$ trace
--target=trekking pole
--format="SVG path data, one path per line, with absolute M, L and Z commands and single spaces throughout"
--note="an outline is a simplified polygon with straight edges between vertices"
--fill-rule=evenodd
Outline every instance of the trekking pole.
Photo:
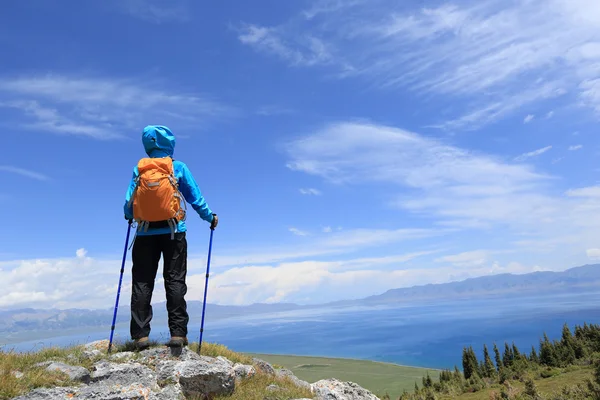
M 111 332 L 110 337 L 108 348 L 108 354 L 110 354 L 112 345 L 113 337 L 116 321 L 117 312 L 119 301 L 122 280 L 124 272 L 124 268 L 126 257 L 132 221 L 133 220 L 128 220 L 128 227 L 126 239 L 122 261 L 121 269 L 120 272 L 120 276 L 114 312 L 111 328 Z
M 200 355 L 201 351 L 202 339 L 203 335 L 203 331 L 205 312 L 208 284 L 210 264 L 213 238 L 214 228 L 211 228 L 210 240 L 209 244 L 208 257 L 206 274 L 205 281 L 204 295 L 202 315 L 199 342 L 198 351 L 198 355 Z

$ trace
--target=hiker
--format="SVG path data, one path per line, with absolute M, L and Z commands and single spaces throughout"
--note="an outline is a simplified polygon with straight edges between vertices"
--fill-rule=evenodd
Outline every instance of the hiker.
M 165 126 L 149 125 L 144 128 L 142 135 L 142 143 L 149 158 L 142 158 L 134 168 L 133 176 L 126 194 L 124 209 L 125 219 L 138 223 L 132 251 L 132 284 L 130 334 L 137 348 L 141 350 L 149 347 L 150 322 L 153 316 L 151 299 L 161 254 L 163 258 L 163 270 L 170 335 L 169 346 L 180 347 L 188 344 L 187 335 L 188 315 L 186 302 L 184 298 L 187 291 L 186 280 L 187 266 L 186 215 L 186 200 L 202 219 L 210 223 L 210 228 L 215 229 L 218 223 L 217 215 L 212 212 L 205 200 L 193 176 L 185 163 L 172 159 L 176 141 L 170 129 Z

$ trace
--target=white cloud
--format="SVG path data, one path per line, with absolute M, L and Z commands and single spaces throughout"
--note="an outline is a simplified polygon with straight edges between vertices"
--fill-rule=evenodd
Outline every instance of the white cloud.
M 87 250 L 85 248 L 81 248 L 76 251 L 76 257 L 79 258 L 85 258 L 86 254 L 87 254 Z
M 39 77 L 28 77 L 9 79 L 0 79 L 0 107 L 9 108 L 20 111 L 20 115 L 16 114 L 11 117 L 16 119 L 15 125 L 22 128 L 61 134 L 85 136 L 97 139 L 110 139 L 122 137 L 129 131 L 134 130 L 138 131 L 147 124 L 147 118 L 151 116 L 176 125 L 183 126 L 206 119 L 233 113 L 233 109 L 202 96 L 185 95 L 172 91 L 162 91 L 156 88 L 159 82 L 147 82 L 141 83 L 126 79 L 86 78 L 48 75 Z M 22 122 L 22 115 L 27 118 Z
M 262 51 L 266 51 L 296 65 L 331 66 L 340 78 L 361 78 L 371 87 L 393 90 L 399 88 L 408 89 L 424 99 L 443 96 L 464 101 L 453 105 L 449 110 L 454 116 L 437 125 L 450 128 L 475 128 L 516 112 L 526 106 L 537 104 L 553 98 L 575 96 L 582 105 L 600 112 L 600 31 L 596 28 L 600 23 L 600 3 L 593 0 L 533 0 L 510 2 L 468 0 L 464 2 L 412 7 L 392 0 L 369 1 L 317 1 L 312 7 L 273 27 L 250 25 L 245 36 L 240 36 L 241 42 Z M 319 40 L 320 47 L 329 49 L 325 62 L 313 62 L 321 59 L 318 52 L 301 42 L 307 37 Z M 302 63 L 297 60 L 314 60 Z
M 43 181 L 47 181 L 51 179 L 43 174 L 26 169 L 14 166 L 6 165 L 0 165 L 0 171 L 11 173 L 23 176 L 33 179 Z
M 453 232 L 453 228 L 437 229 L 375 229 L 359 228 L 342 230 L 338 227 L 335 231 L 318 233 L 306 236 L 308 240 L 285 247 L 274 247 L 268 246 L 257 251 L 255 246 L 248 248 L 238 248 L 227 251 L 227 255 L 215 254 L 212 263 L 216 268 L 223 268 L 231 266 L 251 264 L 255 265 L 313 259 L 322 256 L 344 255 L 348 256 L 359 251 L 377 248 L 382 248 L 389 245 L 399 246 L 404 242 L 412 242 L 441 236 Z
M 308 195 L 313 195 L 318 196 L 322 194 L 318 189 L 311 188 L 307 188 L 307 189 L 302 188 L 299 190 L 301 194 Z
M 368 296 L 381 293 L 391 288 L 430 283 L 441 283 L 494 273 L 510 272 L 517 273 L 531 272 L 539 267 L 510 262 L 504 265 L 487 263 L 460 270 L 448 266 L 414 265 L 412 261 L 435 252 L 425 251 L 381 257 L 348 259 L 344 258 L 332 261 L 309 260 L 296 262 L 286 262 L 269 265 L 248 265 L 212 272 L 209 282 L 209 303 L 246 305 L 257 302 L 302 302 L 315 303 Z M 118 285 L 120 259 L 92 259 L 81 253 L 73 258 L 19 260 L 0 263 L 0 308 L 34 307 L 39 308 L 72 308 L 74 303 L 79 308 L 113 308 Z M 205 259 L 189 258 L 190 272 L 187 279 L 188 289 L 187 300 L 201 301 L 203 296 Z M 121 289 L 122 304 L 127 303 L 131 293 L 131 263 L 127 261 Z M 162 278 L 159 273 L 156 280 L 152 303 L 165 301 L 165 296 Z
M 471 267 L 484 265 L 488 260 L 490 252 L 485 250 L 478 250 L 474 251 L 463 252 L 458 254 L 445 256 L 438 258 L 434 261 L 442 263 L 449 263 L 455 266 L 462 267 Z
M 529 166 L 508 164 L 489 156 L 468 151 L 400 129 L 372 124 L 340 122 L 328 125 L 314 133 L 288 144 L 289 168 L 321 177 L 335 183 L 361 184 L 366 182 L 395 183 L 402 191 L 396 204 L 403 208 L 417 213 L 430 212 L 437 214 L 444 220 L 459 220 L 458 225 L 462 222 L 501 223 L 537 221 L 539 215 L 558 211 L 552 201 L 540 193 L 553 179 L 545 175 L 534 171 Z
M 332 232 L 332 228 L 329 226 L 325 226 L 327 227 L 323 227 L 322 232 L 326 233 L 330 233 Z
M 565 184 L 557 177 L 542 173 L 527 164 L 514 164 L 492 156 L 449 145 L 437 140 L 393 127 L 355 122 L 341 122 L 327 125 L 311 133 L 306 134 L 287 144 L 288 166 L 291 170 L 318 176 L 333 183 L 359 186 L 364 184 L 385 186 L 390 191 L 385 196 L 392 199 L 395 191 L 397 200 L 388 203 L 398 208 L 400 218 L 406 218 L 402 213 L 408 212 L 410 218 L 420 217 L 425 226 L 444 226 L 460 232 L 494 232 L 494 236 L 516 242 L 521 239 L 535 241 L 553 238 L 576 237 L 548 251 L 562 254 L 569 249 L 574 252 L 581 251 L 578 246 L 590 246 L 600 225 L 600 196 L 589 196 L 596 193 L 597 187 L 564 189 L 559 186 Z
M 600 249 L 596 248 L 591 248 L 593 249 L 588 249 L 587 248 L 586 253 L 588 257 L 589 258 L 593 260 L 600 260 Z
M 529 158 L 536 157 L 548 151 L 553 147 L 551 146 L 547 146 L 543 148 L 542 148 L 526 153 L 523 154 L 515 158 L 516 161 L 523 161 Z
M 546 118 L 549 119 L 553 117 L 555 113 L 554 111 L 551 111 L 546 114 Z
M 308 234 L 308 233 L 297 228 L 293 227 L 292 227 L 288 229 L 288 230 L 295 235 L 300 236 L 307 236 Z
M 570 151 L 574 151 L 579 150 L 583 148 L 583 145 L 573 145 L 569 146 L 568 150 Z
M 532 121 L 535 117 L 533 114 L 531 114 L 527 115 L 524 119 L 524 123 L 526 124 Z
M 311 66 L 331 63 L 332 57 L 326 45 L 319 39 L 310 35 L 304 35 L 300 38 L 296 38 L 291 44 L 283 38 L 277 28 L 272 28 L 260 26 L 252 24 L 246 24 L 240 30 L 241 32 L 238 37 L 241 42 L 251 46 L 259 51 L 269 53 L 275 55 L 284 60 L 293 66 Z
M 572 197 L 596 198 L 600 199 L 600 186 L 590 186 L 592 187 L 587 187 L 575 189 L 569 189 L 566 193 L 567 196 Z

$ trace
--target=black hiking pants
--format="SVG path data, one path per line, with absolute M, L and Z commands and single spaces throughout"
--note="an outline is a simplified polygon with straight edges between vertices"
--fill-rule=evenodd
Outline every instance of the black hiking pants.
M 171 336 L 187 336 L 187 327 L 189 319 L 187 311 L 187 305 L 184 297 L 187 292 L 186 278 L 187 268 L 187 244 L 185 232 L 177 232 L 172 241 L 171 234 L 136 236 L 132 252 L 132 288 L 130 333 L 133 340 L 149 336 L 150 330 L 150 322 L 153 315 L 151 303 L 155 280 L 161 255 L 163 259 L 163 275 L 166 294 L 166 305 L 168 313 L 168 323 Z

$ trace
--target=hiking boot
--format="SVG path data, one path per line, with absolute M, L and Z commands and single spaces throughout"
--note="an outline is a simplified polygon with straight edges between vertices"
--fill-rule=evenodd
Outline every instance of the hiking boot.
M 142 337 L 142 338 L 136 339 L 134 340 L 134 344 L 137 350 L 139 351 L 144 350 L 150 347 L 149 337 Z
M 169 347 L 182 347 L 188 344 L 188 342 L 187 337 L 173 336 L 172 335 L 171 339 L 168 344 Z

